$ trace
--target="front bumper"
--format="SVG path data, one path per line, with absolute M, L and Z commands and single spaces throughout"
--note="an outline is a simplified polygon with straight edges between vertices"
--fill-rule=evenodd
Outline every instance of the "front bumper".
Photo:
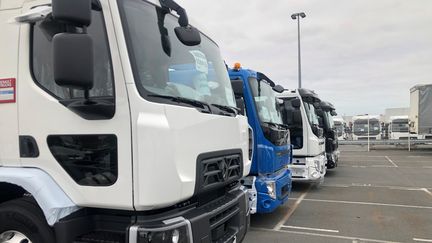
M 256 178 L 255 185 L 257 192 L 257 213 L 270 213 L 274 211 L 278 207 L 283 204 L 288 200 L 291 189 L 291 174 L 290 170 L 286 169 L 274 176 L 260 176 Z M 269 184 L 271 188 L 273 192 L 269 192 Z
M 246 192 L 240 189 L 235 189 L 210 202 L 195 206 L 185 206 L 185 209 L 175 209 L 168 211 L 147 212 L 125 211 L 86 208 L 63 219 L 54 225 L 56 242 L 69 243 L 139 243 L 149 242 L 149 237 L 156 243 L 175 242 L 182 243 L 199 242 L 208 243 L 219 242 L 224 243 L 241 242 L 245 236 L 250 224 L 249 204 Z
M 326 163 L 327 169 L 331 169 L 337 167 L 339 158 L 340 156 L 340 151 L 338 150 L 326 154 L 327 158 L 327 165 Z
M 314 157 L 293 157 L 293 164 L 289 165 L 289 169 L 291 170 L 292 176 L 292 181 L 316 182 L 322 181 L 326 173 L 326 165 L 327 161 L 326 157 L 322 154 Z
M 128 238 L 128 243 L 136 243 L 145 242 L 146 237 L 156 230 L 159 232 L 167 232 L 167 237 L 171 237 L 175 229 L 182 235 L 177 236 L 180 240 L 179 243 L 204 242 L 219 242 L 224 243 L 241 242 L 247 231 L 249 223 L 248 208 L 248 203 L 246 193 L 241 190 L 236 190 L 219 199 L 202 206 L 189 211 L 179 216 L 173 218 L 161 219 L 154 221 L 139 221 L 135 224 L 129 227 Z M 175 241 L 166 241 L 170 243 Z

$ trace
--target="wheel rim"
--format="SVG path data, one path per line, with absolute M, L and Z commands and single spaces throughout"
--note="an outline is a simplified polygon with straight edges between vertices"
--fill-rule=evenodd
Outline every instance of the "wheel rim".
M 11 230 L 12 231 L 7 231 L 0 234 L 0 243 L 32 243 L 29 238 L 22 233 L 17 231 Z

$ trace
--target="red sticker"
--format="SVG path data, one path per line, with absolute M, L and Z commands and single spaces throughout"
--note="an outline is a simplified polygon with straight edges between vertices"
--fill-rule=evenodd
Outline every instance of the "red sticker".
M 0 104 L 3 103 L 15 103 L 16 101 L 16 79 L 14 78 L 10 78 L 6 79 L 0 79 Z

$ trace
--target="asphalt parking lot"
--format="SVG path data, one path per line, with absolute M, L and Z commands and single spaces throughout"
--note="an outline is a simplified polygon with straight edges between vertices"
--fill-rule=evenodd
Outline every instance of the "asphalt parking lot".
M 294 184 L 289 202 L 272 214 L 266 215 L 253 215 L 251 221 L 251 228 L 245 240 L 246 243 L 301 242 L 432 242 L 432 150 L 413 151 L 393 150 L 374 150 L 368 153 L 364 147 L 359 147 L 346 145 L 341 147 L 341 157 L 338 168 L 328 171 L 323 185 L 317 188 L 304 184 Z

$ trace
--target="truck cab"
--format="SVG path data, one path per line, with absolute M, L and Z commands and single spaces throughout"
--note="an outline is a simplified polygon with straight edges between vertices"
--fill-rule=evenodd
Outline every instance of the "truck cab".
M 346 127 L 346 123 L 343 118 L 339 117 L 335 117 L 334 119 L 333 117 L 334 124 L 336 129 L 338 140 L 346 140 L 347 138 Z
M 391 116 L 389 122 L 388 131 L 389 129 L 389 138 L 393 140 L 402 140 L 402 139 L 406 140 L 410 137 L 412 139 L 417 139 L 417 136 L 414 134 L 409 134 L 409 117 L 407 116 Z
M 353 130 L 352 134 L 353 140 L 381 140 L 381 130 L 382 132 L 380 121 L 380 117 L 377 115 L 361 115 L 357 116 L 353 116 Z
M 315 107 L 319 118 L 320 126 L 323 130 L 325 139 L 325 146 L 327 161 L 327 169 L 331 169 L 337 167 L 338 159 L 339 161 L 340 152 L 338 148 L 339 144 L 338 143 L 338 137 L 337 132 L 333 118 L 333 116 L 337 115 L 335 108 L 330 102 L 322 101 L 315 104 Z
M 0 158 L 0 242 L 66 243 L 73 242 L 237 242 L 242 240 L 248 228 L 249 205 L 246 191 L 242 189 L 239 180 L 249 174 L 251 163 L 249 156 L 249 127 L 247 118 L 236 110 L 233 89 L 217 44 L 188 21 L 186 10 L 171 0 L 152 1 L 134 0 L 0 0 L 0 28 L 5 38 L 0 38 Z
M 291 171 L 293 181 L 299 181 L 310 182 L 316 184 L 321 184 L 324 180 L 326 172 L 325 140 L 322 128 L 319 127 L 319 123 L 314 104 L 321 101 L 316 93 L 307 89 L 299 89 L 295 90 L 286 90 L 277 96 L 284 102 L 281 105 L 283 123 L 289 126 L 291 140 L 293 147 L 293 162 L 289 167 Z
M 238 63 L 233 69 L 229 69 L 229 73 L 234 90 L 237 102 L 247 116 L 249 125 L 253 131 L 253 144 L 254 152 L 252 155 L 252 165 L 250 173 L 246 178 L 242 179 L 244 186 L 250 191 L 251 209 L 251 213 L 268 213 L 272 212 L 279 206 L 287 201 L 291 188 L 291 174 L 288 168 L 292 158 L 291 145 L 289 139 L 289 131 L 286 126 L 282 124 L 281 114 L 278 109 L 278 102 L 274 89 L 276 84 L 262 73 L 247 69 L 242 69 Z M 278 90 L 283 90 L 280 85 Z

